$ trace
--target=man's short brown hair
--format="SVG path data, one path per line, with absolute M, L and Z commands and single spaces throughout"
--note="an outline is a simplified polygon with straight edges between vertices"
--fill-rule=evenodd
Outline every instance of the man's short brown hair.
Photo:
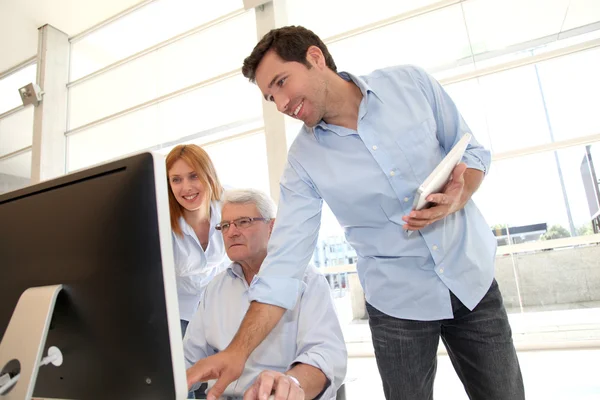
M 293 61 L 301 63 L 310 68 L 311 66 L 306 58 L 306 54 L 309 47 L 316 46 L 321 50 L 325 58 L 326 64 L 332 71 L 337 72 L 337 68 L 333 59 L 326 46 L 320 38 L 313 32 L 301 26 L 287 26 L 269 31 L 257 44 L 250 55 L 244 61 L 242 69 L 242 74 L 252 82 L 255 82 L 257 68 L 264 56 L 269 50 L 273 49 L 279 57 L 285 61 Z

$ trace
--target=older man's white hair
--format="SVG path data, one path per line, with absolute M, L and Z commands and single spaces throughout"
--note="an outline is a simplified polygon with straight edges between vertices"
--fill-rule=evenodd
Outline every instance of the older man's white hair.
M 276 206 L 273 200 L 268 195 L 261 191 L 254 189 L 236 189 L 232 190 L 225 190 L 222 202 L 224 208 L 227 203 L 236 204 L 246 204 L 250 203 L 255 205 L 262 217 L 268 219 L 272 219 L 276 217 Z

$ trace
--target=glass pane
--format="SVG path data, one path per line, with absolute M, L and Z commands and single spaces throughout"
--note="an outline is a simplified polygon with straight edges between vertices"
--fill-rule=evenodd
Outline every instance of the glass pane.
M 194 134 L 190 136 L 181 137 L 174 141 L 164 142 L 157 145 L 153 150 L 165 155 L 175 146 L 182 143 L 193 143 L 202 146 L 216 144 L 224 140 L 235 140 L 236 137 L 240 137 L 248 135 L 255 134 L 259 131 L 264 131 L 264 124 L 262 118 L 257 118 L 251 120 L 234 122 L 204 131 L 199 134 Z
M 243 9 L 243 2 L 239 0 L 222 0 L 211 2 L 209 7 L 205 2 L 194 0 L 157 0 L 92 33 L 73 44 L 71 49 L 71 69 L 70 80 L 73 81 L 154 45 L 236 10 Z
M 368 73 L 375 69 L 401 64 L 415 64 L 425 68 L 432 68 L 444 65 L 452 66 L 455 62 L 471 55 L 468 38 L 460 5 L 456 5 L 406 20 L 331 44 L 328 47 L 336 63 L 338 70 L 349 71 L 355 74 L 363 74 Z M 382 45 L 373 45 L 377 43 Z
M 481 189 L 475 194 L 474 198 L 494 232 L 499 245 L 496 261 L 496 277 L 502 290 L 507 311 L 517 313 L 524 312 L 587 309 L 580 314 L 555 314 L 540 321 L 547 325 L 543 331 L 554 331 L 556 326 L 574 324 L 574 318 L 583 323 L 594 316 L 585 314 L 600 306 L 600 274 L 597 267 L 600 256 L 600 248 L 597 244 L 572 246 L 536 251 L 518 251 L 508 255 L 505 245 L 544 241 L 552 245 L 551 240 L 593 234 L 592 217 L 597 216 L 600 205 L 596 196 L 591 200 L 585 191 L 600 190 L 596 166 L 594 179 L 586 168 L 590 165 L 583 162 L 587 152 L 585 145 L 576 147 L 495 162 Z M 600 143 L 595 143 L 589 147 L 593 159 L 600 158 Z M 531 329 L 529 322 L 519 320 L 523 326 L 516 329 Z
M 167 47 L 158 50 L 158 65 L 156 69 L 159 95 L 170 93 L 194 83 L 203 81 L 226 72 L 241 68 L 244 58 L 249 55 L 257 42 L 256 25 L 256 17 L 253 9 L 246 13 L 179 41 Z
M 3 193 L 15 190 L 29 185 L 31 176 L 31 151 L 29 151 L 6 159 L 0 160 L 0 193 Z
M 484 180 L 482 186 L 474 195 L 474 199 L 491 228 L 515 227 L 542 224 L 548 227 L 559 225 L 569 229 L 569 222 L 556 162 L 553 152 L 549 152 L 523 157 L 493 162 L 488 175 Z
M 262 117 L 262 108 L 260 92 L 255 85 L 251 84 L 242 75 L 238 76 L 195 90 L 158 104 L 157 107 L 159 115 L 159 127 L 161 142 L 173 141 L 185 136 L 210 130 L 219 127 L 226 130 L 228 124 L 247 123 Z
M 445 86 L 443 87 L 451 97 L 466 122 L 479 143 L 483 145 L 486 149 L 491 149 L 491 142 L 489 136 L 488 120 L 487 122 L 481 87 L 476 79 L 462 82 Z
M 600 3 L 596 0 L 571 0 L 569 6 L 568 10 L 562 29 L 564 31 L 600 21 Z
M 260 133 L 225 141 L 211 145 L 203 146 L 206 151 L 209 155 L 214 164 L 222 184 L 227 188 L 253 188 L 258 189 L 268 194 L 270 193 L 265 138 L 264 133 Z
M 600 207 L 598 200 L 600 188 L 600 142 L 587 146 L 577 146 L 552 152 L 548 152 L 494 162 L 481 188 L 473 197 L 491 228 L 495 230 L 499 245 L 514 244 L 593 234 L 591 220 L 598 216 Z
M 256 31 L 254 10 L 174 43 L 119 67 L 70 89 L 70 130 L 74 128 L 134 106 L 241 67 L 243 59 L 249 54 L 256 43 Z M 208 61 L 207 54 L 220 54 Z
M 145 57 L 137 59 L 98 77 L 87 81 L 69 89 L 69 129 L 74 129 L 83 125 L 158 97 L 156 77 L 156 53 L 152 53 Z
M 504 48 L 550 35 L 560 33 L 570 0 L 470 0 L 463 3 L 464 13 L 472 48 L 475 55 Z
M 538 64 L 540 83 L 544 96 L 555 141 L 594 134 L 600 134 L 600 118 L 598 118 L 597 95 L 600 91 L 600 79 L 597 74 L 600 69 L 600 49 L 577 53 Z M 569 79 L 565 79 L 568 75 Z
M 400 14 L 405 13 L 435 3 L 437 0 L 405 0 L 401 1 L 373 0 L 368 3 L 368 8 L 363 2 L 338 0 L 286 0 L 288 19 L 289 25 L 301 25 L 312 30 L 324 40 L 332 36 Z M 332 18 L 332 15 L 338 15 L 343 12 L 343 18 Z
M 260 94 L 255 87 L 240 75 L 179 96 L 77 133 L 68 137 L 68 170 L 77 169 L 126 154 L 159 145 L 163 143 L 176 141 L 187 136 L 204 132 L 212 135 L 214 130 L 236 133 L 236 129 L 247 124 L 253 124 L 262 114 Z M 235 93 L 235 100 L 238 107 L 232 108 L 232 93 Z
M 33 124 L 34 112 L 34 106 L 30 106 L 23 109 L 0 120 L 0 156 L 8 154 L 32 145 Z
M 67 171 L 69 172 L 93 165 L 153 146 L 159 142 L 158 133 L 158 116 L 155 107 L 149 107 L 139 111 L 88 129 L 67 137 Z
M 451 95 L 468 124 L 481 142 L 497 153 L 563 140 L 600 133 L 600 121 L 597 117 L 595 94 L 600 92 L 600 82 L 597 78 L 597 72 L 600 68 L 600 50 L 595 49 L 572 54 L 533 65 L 510 70 L 483 77 L 445 86 L 446 91 Z
M 535 66 L 527 66 L 487 76 L 478 79 L 487 124 L 491 143 L 491 149 L 497 153 L 551 142 L 542 95 L 538 81 Z M 471 111 L 460 110 L 466 113 Z
M 30 83 L 36 83 L 37 64 L 33 64 L 22 69 L 0 80 L 0 114 L 10 110 L 19 106 L 22 104 L 18 89 Z
M 600 256 L 600 246 L 594 244 L 568 247 L 535 252 L 526 252 L 515 254 L 510 259 L 497 260 L 496 269 L 515 269 L 519 288 L 520 305 L 513 302 L 513 308 L 516 312 L 516 306 L 522 307 L 524 312 L 554 311 L 559 310 L 581 311 L 572 315 L 578 317 L 580 326 L 600 318 L 600 274 L 598 270 L 598 260 Z M 598 339 L 600 335 L 596 329 L 585 335 L 577 331 L 569 340 L 581 340 Z M 564 311 L 561 319 L 555 317 L 553 322 L 548 321 L 547 326 L 552 329 L 574 319 Z
M 578 146 L 557 151 L 559 161 L 565 184 L 565 189 L 575 232 L 575 236 L 589 235 L 594 233 L 592 227 L 592 220 L 600 215 L 600 205 L 599 201 L 600 195 L 600 143 L 595 143 L 588 146 Z M 569 226 L 565 226 L 566 230 L 569 230 Z M 545 235 L 550 239 L 550 234 Z M 558 232 L 552 236 L 557 236 Z
M 471 73 L 475 70 L 475 64 L 472 59 L 467 61 L 461 61 L 459 66 L 450 66 L 446 65 L 438 68 L 428 68 L 428 71 L 434 78 L 443 83 L 445 79 L 449 78 L 453 79 L 457 76 L 464 74 Z

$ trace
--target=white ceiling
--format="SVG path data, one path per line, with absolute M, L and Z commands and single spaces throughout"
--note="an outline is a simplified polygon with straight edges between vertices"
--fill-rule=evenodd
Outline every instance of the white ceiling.
M 44 25 L 49 24 L 71 36 L 75 35 L 142 1 L 140 0 L 0 0 L 0 72 L 5 70 L 35 55 L 37 51 L 38 28 Z

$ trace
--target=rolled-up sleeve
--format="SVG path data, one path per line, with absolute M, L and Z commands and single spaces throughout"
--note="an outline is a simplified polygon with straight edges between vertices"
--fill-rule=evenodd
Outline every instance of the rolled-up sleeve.
M 337 391 L 344 381 L 347 368 L 347 350 L 338 317 L 335 310 L 328 283 L 324 276 L 316 272 L 308 273 L 312 274 L 307 281 L 307 287 L 301 299 L 297 339 L 297 356 L 292 365 L 299 363 L 310 365 L 319 369 L 324 373 L 328 381 L 325 389 L 321 394 L 320 399 L 334 399 Z
M 467 125 L 452 99 L 443 88 L 440 83 L 419 67 L 413 67 L 411 72 L 413 77 L 417 82 L 425 94 L 432 108 L 437 126 L 437 134 L 439 142 L 447 153 L 460 139 L 467 132 L 473 135 L 469 144 L 464 154 L 462 161 L 466 163 L 467 167 L 480 170 L 487 174 L 491 161 L 491 154 L 489 150 L 484 148 L 476 139 L 474 134 Z
M 280 196 L 277 216 L 273 232 L 268 245 L 268 254 L 261 267 L 259 274 L 255 276 L 250 286 L 249 294 L 250 300 L 274 305 L 288 309 L 293 309 L 303 285 L 301 281 L 316 245 L 320 226 L 322 204 L 322 200 L 300 165 L 293 160 L 293 156 L 290 152 L 287 165 L 280 183 Z

